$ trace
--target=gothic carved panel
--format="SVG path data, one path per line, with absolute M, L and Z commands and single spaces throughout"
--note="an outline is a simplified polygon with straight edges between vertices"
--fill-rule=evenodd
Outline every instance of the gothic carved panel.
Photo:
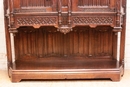
M 54 1 L 50 0 L 37 0 L 39 1 L 33 0 L 20 0 L 20 3 L 21 7 L 45 7 L 52 6 L 52 2 Z
M 104 16 L 99 17 L 95 16 L 96 17 L 85 17 L 81 16 L 83 17 L 73 17 L 73 23 L 76 24 L 80 25 L 81 24 L 86 24 L 89 25 L 90 24 L 103 25 L 101 24 L 105 25 L 109 25 L 113 24 L 113 21 L 114 23 L 113 17 L 108 17 L 110 16 L 106 17 L 102 17 Z
M 57 24 L 57 17 L 52 16 L 48 17 L 46 16 L 39 17 L 41 16 L 32 16 L 26 17 L 22 16 L 24 17 L 17 17 L 16 20 L 16 25 L 21 26 L 27 26 L 40 25 L 53 25 Z
M 79 0 L 79 4 L 78 2 L 79 6 L 108 6 L 110 4 L 110 0 Z

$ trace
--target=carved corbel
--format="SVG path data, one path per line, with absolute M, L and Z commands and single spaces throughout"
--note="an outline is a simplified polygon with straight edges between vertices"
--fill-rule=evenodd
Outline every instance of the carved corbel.
M 59 31 L 62 33 L 66 34 L 73 30 L 71 27 L 61 27 L 56 30 Z
M 9 28 L 9 32 L 14 34 L 13 35 L 14 37 L 17 32 L 18 34 L 18 32 L 17 28 Z
M 113 32 L 121 32 L 122 31 L 122 27 L 114 27 Z

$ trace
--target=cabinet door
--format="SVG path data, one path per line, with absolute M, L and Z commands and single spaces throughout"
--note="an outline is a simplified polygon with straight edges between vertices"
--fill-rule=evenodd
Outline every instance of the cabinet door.
M 86 12 L 91 12 L 89 11 L 95 12 L 108 11 L 113 10 L 116 4 L 115 5 L 116 0 L 72 0 L 72 4 L 73 8 L 72 7 L 73 11 Z
M 57 4 L 56 1 L 58 0 L 13 0 L 12 5 L 13 3 L 15 12 L 51 12 L 56 11 L 56 7 L 57 9 L 56 4 Z
M 107 10 L 106 11 L 115 9 L 116 5 L 116 2 L 120 1 L 118 0 L 37 0 L 39 1 L 35 0 L 13 0 L 13 1 L 11 0 L 10 1 L 12 4 L 14 8 L 14 10 L 23 9 L 22 11 L 24 10 L 25 13 L 25 10 L 28 11 L 32 12 L 31 11 L 43 12 L 43 11 L 45 12 L 58 11 L 60 7 L 59 5 L 59 1 L 60 3 L 61 1 L 62 11 L 67 11 L 68 9 L 69 4 L 70 6 L 72 10 L 72 11 L 77 12 L 77 11 L 80 12 L 98 11 L 99 13 L 99 11 L 103 11 Z

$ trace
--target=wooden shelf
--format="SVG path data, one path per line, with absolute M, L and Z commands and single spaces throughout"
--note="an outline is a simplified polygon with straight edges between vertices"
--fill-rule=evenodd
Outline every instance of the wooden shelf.
M 90 58 L 92 59 L 84 58 L 36 58 L 38 59 L 24 60 L 18 60 L 14 63 L 13 68 L 15 70 L 56 70 L 60 69 L 58 70 L 64 69 L 62 70 L 66 69 L 64 70 L 69 69 L 67 70 L 72 69 L 70 70 L 77 69 L 93 69 L 91 68 L 96 69 L 119 69 L 120 66 L 118 61 L 117 60 L 107 59 L 98 59 Z
M 39 59 L 23 60 L 18 60 L 12 64 L 14 65 L 12 67 L 10 70 L 12 79 L 12 82 L 18 82 L 22 79 L 91 79 L 100 78 L 98 79 L 104 78 L 108 78 L 114 81 L 118 81 L 123 73 L 119 71 L 123 68 L 122 67 L 117 60 L 107 59 L 97 59 L 91 58 L 93 59 L 83 58 L 37 58 Z M 113 76 L 114 74 L 114 78 Z

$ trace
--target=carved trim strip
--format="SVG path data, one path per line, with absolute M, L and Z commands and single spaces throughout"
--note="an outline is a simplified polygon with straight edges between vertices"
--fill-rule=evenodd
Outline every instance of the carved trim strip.
M 106 25 L 113 24 L 114 20 L 113 21 L 113 17 L 73 17 L 73 24 L 78 24 L 76 25 L 80 24 L 78 25 L 83 24 L 95 24 L 98 25 L 96 24 L 100 25 L 105 24 Z
M 42 8 L 44 9 L 15 9 L 14 11 L 15 13 L 19 13 L 32 12 L 46 12 L 46 9 Z
M 115 12 L 115 9 L 105 8 L 84 8 L 84 11 L 87 12 Z
M 39 17 L 34 16 L 30 17 L 17 17 L 16 20 L 16 24 L 20 26 L 26 26 L 24 25 L 28 26 L 39 25 L 53 25 L 57 24 L 57 17 L 47 17 L 43 16 L 45 17 Z

